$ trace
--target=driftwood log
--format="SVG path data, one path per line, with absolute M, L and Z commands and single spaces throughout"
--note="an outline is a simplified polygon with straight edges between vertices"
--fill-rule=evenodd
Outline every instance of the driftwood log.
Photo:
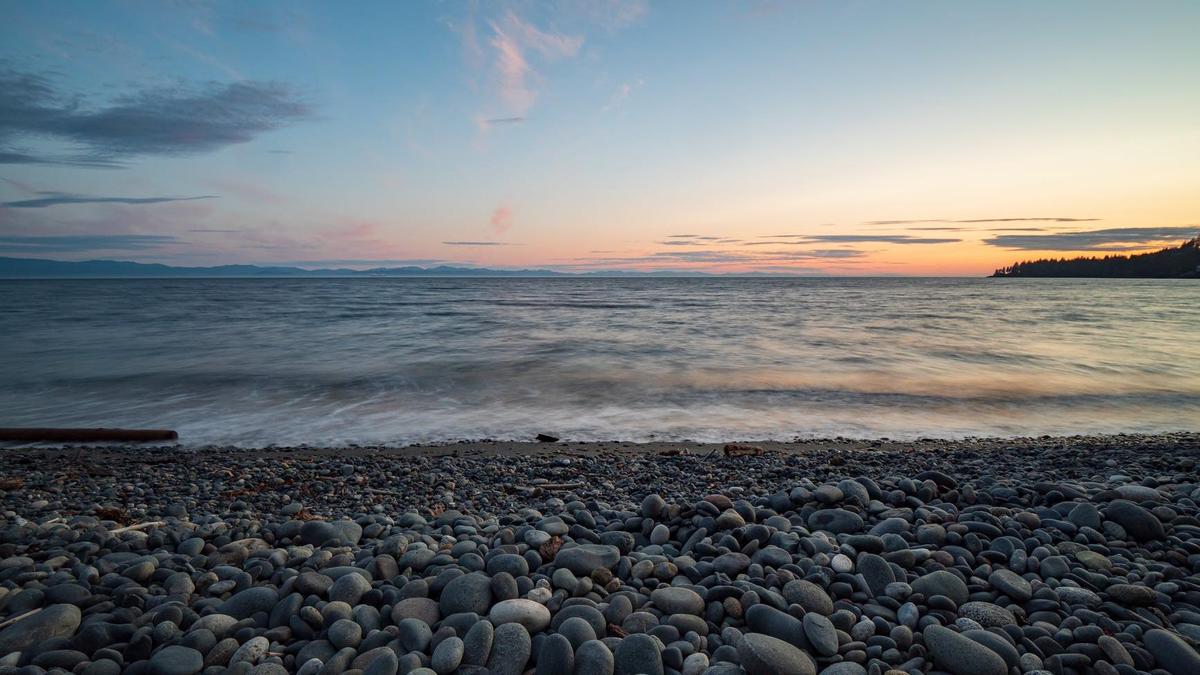
M 135 442 L 170 441 L 178 439 L 178 433 L 173 430 L 146 429 L 90 428 L 0 428 L 0 441 L 45 442 L 64 442 L 69 443 L 92 442 Z

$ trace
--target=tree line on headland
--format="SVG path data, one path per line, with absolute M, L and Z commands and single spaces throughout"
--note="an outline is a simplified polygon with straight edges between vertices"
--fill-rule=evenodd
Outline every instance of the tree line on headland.
M 1135 278 L 1200 278 L 1200 237 L 1183 242 L 1180 246 L 1165 248 L 1155 252 L 1133 255 L 1112 255 L 1101 257 L 1082 257 L 1071 259 L 1045 259 L 1021 262 L 996 270 L 991 277 L 1060 277 Z

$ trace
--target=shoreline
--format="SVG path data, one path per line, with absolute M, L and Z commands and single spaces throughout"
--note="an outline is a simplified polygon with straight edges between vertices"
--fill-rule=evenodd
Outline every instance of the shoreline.
M 0 673 L 271 675 L 361 672 L 367 675 L 461 675 L 541 673 L 700 675 L 864 675 L 883 672 L 976 674 L 1200 672 L 1200 433 L 915 441 L 803 441 L 762 445 L 763 453 L 726 457 L 722 444 L 544 443 L 479 442 L 393 448 L 295 448 L 60 447 L 0 450 Z
M 851 452 L 922 451 L 993 451 L 1039 447 L 1048 444 L 1068 444 L 1086 447 L 1131 447 L 1166 448 L 1179 444 L 1200 444 L 1200 431 L 1168 431 L 1170 432 L 1020 436 L 986 436 L 955 438 L 925 438 L 911 439 L 835 437 L 829 438 L 798 438 L 791 440 L 754 439 L 731 439 L 719 442 L 705 442 L 684 440 L 642 441 L 613 440 L 603 441 L 574 441 L 566 439 L 550 442 L 523 440 L 470 439 L 421 443 L 386 444 L 366 443 L 245 446 L 234 444 L 187 444 L 186 439 L 176 442 L 116 443 L 96 442 L 70 443 L 0 443 L 0 463 L 7 452 L 35 452 L 53 456 L 78 454 L 82 451 L 104 457 L 116 454 L 137 456 L 145 454 L 172 452 L 184 455 L 211 453 L 219 454 L 326 456 L 359 457 L 373 455 L 407 457 L 473 456 L 477 457 L 554 454 L 680 454 L 718 454 L 728 444 L 755 446 L 768 453 L 801 454 L 825 451 Z

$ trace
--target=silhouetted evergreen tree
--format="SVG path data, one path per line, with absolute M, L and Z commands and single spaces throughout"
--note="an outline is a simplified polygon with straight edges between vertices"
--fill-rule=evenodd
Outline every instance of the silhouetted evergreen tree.
M 1165 248 L 1156 252 L 1133 255 L 1113 255 L 1102 257 L 1083 257 L 1072 259 L 1045 259 L 1022 262 L 995 271 L 992 277 L 1115 277 L 1138 278 L 1200 278 L 1200 237 L 1182 243 L 1179 247 Z

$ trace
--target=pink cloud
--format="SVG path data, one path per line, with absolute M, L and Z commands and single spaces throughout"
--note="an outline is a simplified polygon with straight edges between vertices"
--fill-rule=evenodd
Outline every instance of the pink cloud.
M 488 22 L 493 33 L 490 43 L 495 53 L 495 65 L 498 93 L 508 110 L 517 116 L 524 115 L 533 105 L 537 96 L 536 83 L 541 79 L 529 62 L 526 53 L 533 52 L 547 62 L 576 56 L 583 43 L 583 36 L 573 36 L 541 30 L 509 11 L 501 20 Z
M 501 205 L 494 210 L 490 220 L 490 222 L 497 234 L 502 234 L 511 228 L 513 224 L 514 210 L 510 207 L 506 205 Z

